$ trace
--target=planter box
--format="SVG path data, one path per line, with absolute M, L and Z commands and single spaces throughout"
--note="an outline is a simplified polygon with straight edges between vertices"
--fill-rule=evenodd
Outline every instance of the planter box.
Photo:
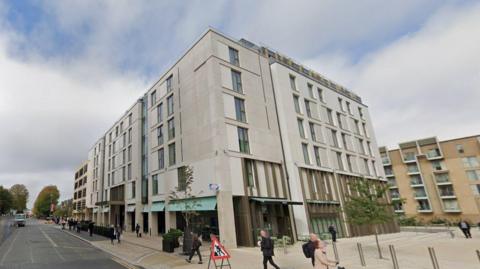
M 164 252 L 173 253 L 175 248 L 175 241 L 171 240 L 163 240 L 162 243 L 162 249 Z

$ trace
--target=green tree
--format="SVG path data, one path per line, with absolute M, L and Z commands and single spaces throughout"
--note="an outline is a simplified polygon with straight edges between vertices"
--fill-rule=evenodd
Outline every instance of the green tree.
M 353 191 L 353 195 L 349 197 L 344 206 L 344 211 L 349 222 L 355 225 L 367 225 L 374 234 L 380 259 L 383 258 L 378 238 L 378 225 L 387 223 L 393 221 L 395 218 L 393 207 L 393 203 L 387 201 L 387 192 L 389 188 L 387 184 L 374 183 L 372 180 L 361 179 L 352 182 L 349 184 Z
M 18 211 L 22 211 L 26 209 L 29 196 L 29 193 L 25 185 L 21 184 L 15 184 L 10 188 L 10 192 L 12 196 L 13 200 L 13 209 L 17 210 Z
M 0 214 L 5 214 L 9 212 L 12 207 L 13 202 L 12 200 L 12 196 L 10 192 L 2 186 L 0 186 Z
M 57 205 L 59 196 L 60 196 L 58 188 L 54 185 L 51 185 L 44 187 L 40 192 L 37 197 L 34 204 L 33 212 L 35 215 L 40 217 L 49 216 L 51 212 L 50 213 L 50 208 L 51 204 Z

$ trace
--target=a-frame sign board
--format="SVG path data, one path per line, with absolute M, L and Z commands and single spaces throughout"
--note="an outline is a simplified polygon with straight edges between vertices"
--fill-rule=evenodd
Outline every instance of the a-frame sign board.
M 213 260 L 213 264 L 215 267 L 215 269 L 219 268 L 221 269 L 225 267 L 227 267 L 231 269 L 231 266 L 229 260 L 231 256 L 229 254 L 224 247 L 219 241 L 217 237 L 213 235 L 211 235 L 211 248 L 210 246 L 211 253 L 209 258 L 208 267 L 206 268 L 210 269 L 210 265 Z M 221 260 L 221 263 L 217 263 L 218 260 Z

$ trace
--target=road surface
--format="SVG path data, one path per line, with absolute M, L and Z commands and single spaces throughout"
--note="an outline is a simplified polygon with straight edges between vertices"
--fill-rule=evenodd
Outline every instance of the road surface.
M 50 225 L 43 224 L 39 221 L 33 219 L 29 219 L 26 226 L 18 228 L 13 227 L 11 233 L 0 246 L 0 269 L 12 268 L 19 269 L 45 269 L 49 268 L 58 269 L 78 269 L 82 268 L 97 269 L 119 269 L 132 268 L 119 260 L 83 241 Z

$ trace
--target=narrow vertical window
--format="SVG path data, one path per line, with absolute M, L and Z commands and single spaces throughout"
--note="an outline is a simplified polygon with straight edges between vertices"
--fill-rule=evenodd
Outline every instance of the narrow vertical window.
M 308 150 L 308 145 L 304 143 L 302 143 L 302 151 L 304 156 L 304 160 L 306 164 L 310 164 L 310 160 Z
M 303 120 L 301 119 L 297 119 L 298 126 L 300 137 L 304 139 L 306 138 L 305 135 L 304 127 L 303 124 Z
M 167 78 L 166 83 L 167 93 L 172 91 L 173 89 L 172 85 L 173 75 L 171 75 Z
M 163 125 L 162 125 L 157 128 L 157 146 L 160 145 L 162 145 L 164 142 L 163 129 Z
M 172 115 L 174 112 L 174 108 L 173 95 L 172 95 L 167 98 L 167 112 L 168 116 Z
M 291 89 L 296 91 L 297 90 L 296 85 L 295 76 L 291 75 L 289 77 Z
M 229 47 L 229 59 L 231 64 L 239 66 L 239 57 L 238 50 L 235 49 L 231 47 Z
M 243 91 L 242 87 L 241 74 L 240 72 L 233 70 L 231 70 L 232 82 L 232 89 L 237 92 L 242 93 Z
M 174 118 L 173 118 L 168 121 L 168 139 L 170 140 L 174 138 L 175 138 L 175 129 Z
M 235 97 L 234 101 L 235 101 L 236 119 L 237 120 L 242 122 L 246 122 L 246 116 L 244 100 L 239 98 Z
M 158 150 L 158 169 L 164 169 L 165 165 L 164 158 L 164 149 L 162 148 Z
M 239 147 L 240 152 L 246 153 L 250 153 L 249 147 L 248 130 L 244 128 L 238 127 L 238 131 Z
M 161 123 L 163 119 L 163 103 L 160 103 L 157 107 L 157 123 Z
M 175 165 L 176 161 L 176 150 L 175 143 L 173 143 L 168 146 L 169 152 L 169 166 L 171 166 Z
M 151 94 L 150 98 L 151 102 L 151 107 L 153 107 L 156 102 L 156 90 L 154 90 Z

